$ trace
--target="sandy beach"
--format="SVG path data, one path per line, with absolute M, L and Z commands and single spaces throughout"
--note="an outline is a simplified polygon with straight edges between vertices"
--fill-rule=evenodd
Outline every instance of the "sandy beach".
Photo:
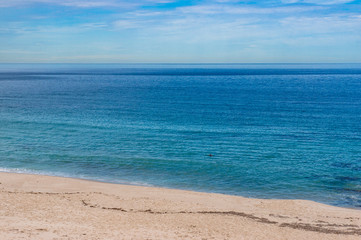
M 271 200 L 251 199 L 235 196 L 156 188 L 103 183 L 76 179 L 11 173 L 0 173 L 0 235 L 2 240 L 11 239 L 142 239 L 323 239 L 361 239 L 361 211 L 330 206 L 310 201 L 300 200 Z

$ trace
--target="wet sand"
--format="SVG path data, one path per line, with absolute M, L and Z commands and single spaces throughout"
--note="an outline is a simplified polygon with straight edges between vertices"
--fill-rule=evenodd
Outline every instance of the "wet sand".
M 252 199 L 235 196 L 168 189 L 103 183 L 76 179 L 11 173 L 0 173 L 0 235 L 2 240 L 25 239 L 146 239 L 280 239 L 305 239 L 309 240 L 320 239 L 361 239 L 361 210 L 341 208 L 303 200 L 272 200 Z

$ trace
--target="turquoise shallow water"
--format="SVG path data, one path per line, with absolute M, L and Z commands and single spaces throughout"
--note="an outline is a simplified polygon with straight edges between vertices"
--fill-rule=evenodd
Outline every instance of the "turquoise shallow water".
M 23 172 L 82 178 L 109 182 L 156 186 L 240 195 L 249 197 L 270 198 L 295 198 L 308 199 L 339 206 L 361 207 L 361 64 L 297 64 L 170 65 L 134 65 L 0 64 L 0 171 Z

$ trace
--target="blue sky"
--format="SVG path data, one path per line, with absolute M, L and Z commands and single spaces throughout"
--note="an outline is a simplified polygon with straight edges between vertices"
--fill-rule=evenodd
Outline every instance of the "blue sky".
M 0 0 L 0 62 L 30 62 L 103 63 L 160 63 L 164 62 L 169 63 L 226 63 L 293 62 L 361 62 L 361 1 L 337 0 L 271 0 L 257 1 L 247 0 L 243 1 L 229 0 L 142 0 L 138 1 L 116 0 Z

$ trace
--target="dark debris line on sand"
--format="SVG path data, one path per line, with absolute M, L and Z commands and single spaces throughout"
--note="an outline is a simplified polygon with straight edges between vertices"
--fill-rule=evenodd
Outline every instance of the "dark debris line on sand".
M 293 223 L 281 223 L 264 218 L 258 217 L 251 214 L 247 214 L 242 212 L 228 211 L 199 211 L 191 212 L 187 211 L 171 212 L 160 212 L 154 211 L 150 209 L 144 210 L 126 210 L 122 208 L 114 207 L 107 207 L 96 205 L 88 204 L 85 200 L 81 200 L 82 204 L 87 207 L 107 210 L 111 210 L 124 212 L 131 213 L 138 213 L 161 214 L 205 214 L 222 215 L 237 216 L 254 220 L 254 221 L 267 224 L 279 224 L 278 227 L 286 227 L 294 229 L 310 231 L 323 233 L 328 234 L 354 235 L 361 235 L 361 229 L 358 225 L 344 224 L 333 224 L 322 221 L 323 224 Z M 30 194 L 35 194 L 58 195 L 62 194 L 66 195 L 81 194 L 81 192 L 68 192 L 62 193 L 40 192 L 23 192 L 1 191 L 3 192 L 17 194 L 15 193 Z M 342 230 L 327 228 L 328 227 L 347 227 L 347 230 Z
M 314 225 L 305 223 L 281 223 L 264 218 L 258 217 L 251 214 L 247 214 L 242 212 L 228 211 L 200 211 L 190 212 L 186 211 L 172 212 L 162 212 L 152 211 L 151 209 L 143 210 L 126 210 L 122 208 L 115 208 L 103 207 L 96 205 L 89 204 L 85 200 L 81 200 L 83 205 L 88 207 L 109 210 L 114 210 L 123 212 L 134 213 L 164 214 L 205 214 L 224 215 L 237 216 L 246 218 L 251 219 L 258 222 L 268 224 L 278 224 L 279 227 L 286 227 L 301 230 L 311 231 L 316 232 L 330 234 L 353 235 L 361 235 L 361 229 L 356 225 L 347 225 L 349 224 L 340 225 L 327 223 L 326 225 L 318 224 Z M 334 227 L 348 227 L 347 230 L 340 230 L 327 228 L 327 226 Z

